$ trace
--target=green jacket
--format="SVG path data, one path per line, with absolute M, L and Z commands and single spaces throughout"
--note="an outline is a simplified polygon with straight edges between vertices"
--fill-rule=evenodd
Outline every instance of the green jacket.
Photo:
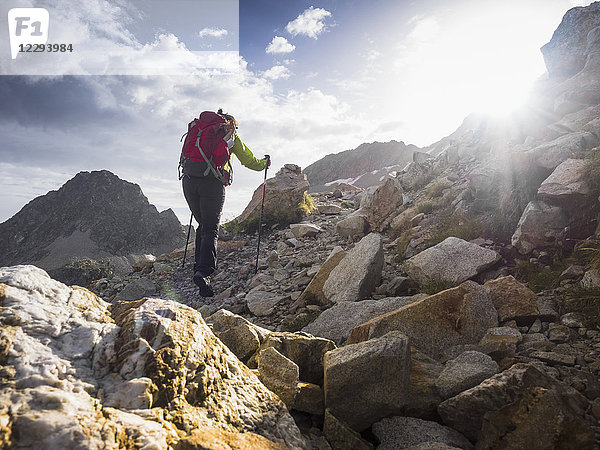
M 236 133 L 233 146 L 230 150 L 230 153 L 235 155 L 241 163 L 241 164 L 250 169 L 257 171 L 261 171 L 265 169 L 267 163 L 265 159 L 257 159 L 253 154 L 249 148 L 243 143 Z M 224 167 L 226 170 L 231 171 L 230 162 L 227 162 Z

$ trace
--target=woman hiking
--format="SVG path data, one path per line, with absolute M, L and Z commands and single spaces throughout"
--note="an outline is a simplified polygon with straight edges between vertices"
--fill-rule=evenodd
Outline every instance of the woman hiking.
M 188 131 L 183 147 L 180 162 L 183 192 L 188 205 L 198 225 L 195 242 L 195 257 L 193 281 L 199 288 L 201 297 L 212 297 L 214 293 L 210 284 L 210 275 L 216 270 L 216 258 L 219 224 L 225 199 L 225 187 L 232 183 L 232 170 L 230 155 L 234 154 L 245 167 L 257 171 L 265 170 L 271 163 L 268 155 L 261 159 L 257 159 L 236 133 L 237 125 L 235 118 L 219 109 L 217 113 L 209 111 L 202 112 L 199 117 L 189 124 Z

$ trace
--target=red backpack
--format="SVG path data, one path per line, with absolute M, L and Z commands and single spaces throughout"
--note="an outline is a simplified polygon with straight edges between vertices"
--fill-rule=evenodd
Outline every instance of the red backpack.
M 226 185 L 231 184 L 231 175 L 222 168 L 230 158 L 230 153 L 225 139 L 227 120 L 219 114 L 209 111 L 203 111 L 199 117 L 188 124 L 188 131 L 185 136 L 180 158 L 179 168 L 183 168 L 183 173 L 198 176 L 207 176 L 211 174 L 222 181 Z

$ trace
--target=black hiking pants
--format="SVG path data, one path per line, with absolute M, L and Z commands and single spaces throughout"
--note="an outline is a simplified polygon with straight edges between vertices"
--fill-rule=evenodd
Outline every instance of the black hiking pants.
M 196 177 L 185 175 L 182 181 L 184 196 L 195 219 L 199 225 L 196 231 L 194 272 L 198 272 L 205 277 L 210 275 L 216 270 L 216 255 L 219 224 L 225 197 L 225 187 L 218 179 L 211 177 Z

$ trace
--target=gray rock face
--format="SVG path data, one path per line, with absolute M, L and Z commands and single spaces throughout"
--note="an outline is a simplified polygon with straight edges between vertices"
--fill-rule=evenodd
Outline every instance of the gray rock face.
M 293 333 L 287 332 L 271 332 L 260 347 L 259 352 L 267 348 L 272 347 L 299 366 L 299 377 L 300 381 L 307 382 L 318 385 L 323 385 L 324 361 L 324 356 L 327 352 L 337 348 L 332 341 L 325 339 L 311 336 L 300 332 Z M 248 362 L 249 367 L 257 367 L 256 354 Z
M 445 367 L 436 382 L 436 387 L 443 398 L 446 399 L 477 385 L 486 379 L 498 373 L 499 369 L 498 364 L 489 356 L 480 352 L 474 351 L 466 351 L 456 358 L 447 362 Z
M 545 374 L 533 366 L 525 364 L 516 364 L 509 369 L 486 380 L 479 385 L 445 401 L 437 409 L 446 424 L 459 431 L 472 441 L 476 441 L 485 422 L 492 423 L 492 415 L 496 421 L 504 421 L 502 415 L 510 415 L 503 409 L 519 400 L 525 399 L 525 404 L 530 403 L 532 411 L 535 409 L 535 399 L 528 396 L 538 393 L 540 388 L 556 391 L 563 391 L 569 399 L 570 404 L 563 404 L 554 411 L 548 414 L 542 423 L 544 428 L 549 430 L 557 423 L 557 429 L 547 435 L 550 439 L 557 438 L 565 432 L 558 430 L 563 427 L 556 422 L 561 420 L 561 414 L 565 413 L 570 417 L 578 413 L 582 418 L 587 405 L 587 400 L 580 394 L 573 389 Z M 528 417 L 528 412 L 519 413 L 513 412 L 510 416 L 514 416 L 519 421 Z M 531 437 L 531 442 L 541 438 L 543 434 L 536 430 Z M 578 429 L 584 430 L 588 428 L 578 420 L 577 425 Z M 552 445 L 546 448 L 556 448 Z M 583 435 L 589 435 L 589 431 Z M 570 425 L 565 422 L 566 427 Z
M 373 432 L 381 442 L 377 448 L 380 450 L 389 450 L 402 449 L 429 442 L 434 442 L 444 444 L 452 447 L 464 449 L 471 449 L 474 447 L 464 435 L 450 428 L 441 425 L 435 422 L 409 417 L 392 417 L 383 419 L 373 425 Z
M 591 43 L 595 42 L 594 30 L 600 26 L 600 5 L 593 3 L 587 7 L 572 8 L 565 14 L 559 26 L 554 33 L 550 42 L 544 45 L 541 49 L 548 72 L 553 78 L 566 78 L 580 72 L 585 66 L 589 56 L 594 47 Z
M 477 275 L 494 264 L 500 259 L 500 255 L 496 252 L 454 237 L 449 237 L 442 242 L 419 253 L 406 261 L 404 268 L 410 277 L 422 285 L 435 282 L 449 283 L 453 285 L 457 285 Z
M 336 225 L 336 233 L 342 237 L 362 237 L 368 232 L 370 227 L 368 219 L 368 213 L 364 210 L 360 209 L 355 211 L 339 221 Z
M 557 206 L 553 206 L 541 201 L 532 201 L 526 207 L 517 226 L 517 228 L 511 239 L 512 245 L 516 247 L 521 254 L 528 254 L 535 249 L 547 247 L 555 245 L 562 237 L 564 232 L 564 228 L 568 225 L 569 220 L 564 210 Z
M 305 193 L 308 191 L 309 185 L 307 178 L 302 172 L 300 167 L 293 164 L 287 164 L 276 173 L 275 177 L 267 179 L 263 219 L 264 224 L 286 224 L 299 222 L 304 214 L 298 207 L 303 201 Z M 242 226 L 249 229 L 257 229 L 261 206 L 263 189 L 261 184 L 254 192 L 251 200 L 242 213 L 236 220 Z
M 399 414 L 406 405 L 408 399 L 410 360 L 408 338 L 399 332 L 391 332 L 385 336 L 362 343 L 346 346 L 327 353 L 325 357 L 325 405 L 336 417 L 358 432 L 362 431 L 378 420 L 391 414 Z
M 583 169 L 586 165 L 586 161 L 582 159 L 567 159 L 557 167 L 551 175 L 547 179 L 543 181 L 537 193 L 539 198 L 553 204 L 564 204 L 580 202 L 589 192 L 589 188 L 583 180 Z
M 39 447 L 42 441 L 46 448 L 168 447 L 189 436 L 187 431 L 201 428 L 231 433 L 254 432 L 274 441 L 282 439 L 290 446 L 301 449 L 304 444 L 300 432 L 282 402 L 262 385 L 256 376 L 246 367 L 214 336 L 197 311 L 172 301 L 155 299 L 108 304 L 83 288 L 70 288 L 49 278 L 45 272 L 33 266 L 0 268 L 0 318 L 5 325 L 0 328 L 0 340 L 11 354 L 3 353 L 3 369 L 8 382 L 0 392 L 0 411 L 13 411 L 9 420 L 5 412 L 0 412 L 2 431 L 10 423 L 12 445 L 25 448 Z M 169 417 L 177 417 L 177 422 L 169 422 Z
M 353 302 L 366 298 L 375 288 L 379 284 L 383 267 L 383 245 L 382 236 L 376 233 L 371 233 L 363 238 L 341 261 L 331 272 L 323 287 L 323 292 L 328 299 L 335 303 L 349 301 Z
M 544 143 L 526 153 L 531 157 L 534 164 L 544 169 L 553 170 L 563 162 L 570 158 L 574 154 L 588 150 L 598 145 L 599 141 L 597 136 L 591 132 L 583 131 L 577 131 L 557 138 L 550 142 Z
M 244 360 L 253 355 L 270 332 L 270 331 L 257 326 L 240 316 L 234 314 L 227 310 L 221 309 L 206 319 L 206 322 L 211 325 L 212 330 L 215 334 L 240 360 Z
M 273 308 L 280 302 L 283 300 L 284 296 L 283 296 L 269 292 L 261 291 L 254 291 L 247 294 L 246 297 L 247 306 L 251 313 L 257 316 L 265 316 L 269 315 L 273 312 Z
M 159 213 L 154 206 L 150 204 L 138 185 L 120 179 L 109 171 L 81 172 L 56 191 L 52 191 L 31 201 L 14 216 L 0 225 L 0 266 L 19 264 L 34 264 L 45 269 L 53 269 L 63 266 L 75 258 L 89 258 L 98 260 L 115 256 L 150 253 L 158 255 L 184 246 L 186 237 L 179 221 L 171 209 Z
M 586 271 L 580 283 L 582 287 L 590 289 L 591 288 L 600 288 L 600 271 L 592 269 L 593 270 Z
M 393 178 L 388 178 L 380 185 L 376 189 L 373 194 L 365 198 L 365 203 L 361 202 L 361 208 L 365 208 L 368 212 L 369 223 L 371 230 L 380 232 L 386 229 L 403 203 L 403 191 L 397 179 Z
M 342 212 L 342 208 L 340 206 L 332 204 L 325 204 L 321 205 L 318 205 L 317 209 L 318 209 L 319 214 L 330 215 L 336 215 L 341 213 Z
M 302 331 L 332 340 L 339 345 L 346 341 L 352 329 L 361 324 L 373 318 L 395 310 L 406 305 L 418 300 L 419 296 L 413 297 L 391 297 L 378 300 L 366 300 L 358 302 L 341 302 L 326 310 L 314 321 L 304 328 Z
M 536 294 L 524 285 L 516 280 L 513 276 L 507 276 L 485 282 L 484 287 L 490 294 L 495 307 L 498 312 L 498 318 L 501 323 L 510 320 L 516 320 L 519 325 L 531 324 L 539 315 L 538 303 Z
M 312 224 L 304 223 L 297 224 L 291 224 L 290 227 L 292 234 L 297 238 L 314 237 L 322 231 L 322 229 Z
M 152 281 L 146 278 L 141 278 L 128 283 L 115 297 L 114 301 L 129 301 L 141 299 L 141 298 L 150 296 L 155 295 L 157 291 L 156 287 Z
M 455 345 L 462 344 L 477 344 L 489 328 L 498 326 L 497 315 L 488 292 L 475 282 L 467 281 L 457 287 L 443 291 L 384 315 L 377 317 L 351 331 L 348 343 L 360 342 L 384 335 L 393 330 L 400 331 L 409 337 L 411 344 L 428 355 L 438 359 L 442 358 L 446 350 Z
M 289 409 L 292 405 L 296 397 L 299 378 L 299 368 L 295 363 L 284 356 L 272 347 L 269 347 L 259 352 L 257 358 L 258 372 L 258 376 L 262 383 L 273 392 L 285 403 Z

